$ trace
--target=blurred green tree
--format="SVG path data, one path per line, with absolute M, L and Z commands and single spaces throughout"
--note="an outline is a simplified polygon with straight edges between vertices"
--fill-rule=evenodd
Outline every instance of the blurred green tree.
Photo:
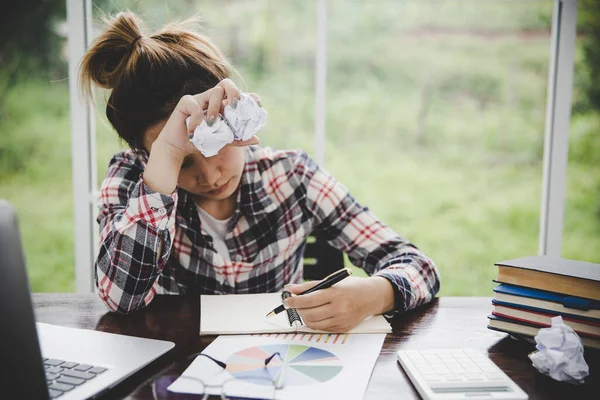
M 6 99 L 9 91 L 19 80 L 28 78 L 32 76 L 50 78 L 66 78 L 66 63 L 61 51 L 66 39 L 58 33 L 58 23 L 66 21 L 66 0 L 20 0 L 3 2 L 0 6 L 0 119 L 7 119 Z
M 588 164 L 592 168 L 598 168 L 600 156 L 600 130 L 597 125 L 600 115 L 600 0 L 580 0 L 579 4 L 578 25 L 578 32 L 582 45 L 583 58 L 580 64 L 576 66 L 574 81 L 574 114 L 579 114 L 581 120 L 592 117 L 593 123 L 584 129 L 584 133 L 579 135 L 576 140 L 572 142 L 572 149 L 570 149 L 570 158 Z M 598 195 L 596 203 L 596 215 L 600 221 L 600 184 L 596 184 L 596 191 Z
M 600 111 L 600 2 L 597 0 L 581 0 L 579 14 L 579 30 L 582 36 L 584 63 L 579 79 L 584 97 L 584 105 L 578 106 L 584 109 L 583 111 L 592 110 L 597 112 Z

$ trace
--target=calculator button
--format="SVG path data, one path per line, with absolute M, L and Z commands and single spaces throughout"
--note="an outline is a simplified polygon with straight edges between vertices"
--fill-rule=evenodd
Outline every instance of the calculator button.
M 498 369 L 489 366 L 485 366 L 480 369 L 485 373 L 497 373 L 498 371 Z
M 422 373 L 427 373 L 433 370 L 432 369 L 429 365 L 423 365 L 415 364 L 416 369 L 417 369 Z
M 409 359 L 414 362 L 426 362 L 425 358 L 420 355 L 413 355 L 415 356 L 411 356 Z

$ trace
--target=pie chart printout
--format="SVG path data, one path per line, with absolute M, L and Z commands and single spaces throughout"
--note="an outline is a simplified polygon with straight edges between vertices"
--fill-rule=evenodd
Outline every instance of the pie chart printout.
M 339 374 L 343 367 L 339 358 L 330 352 L 315 347 L 293 344 L 268 344 L 248 348 L 239 351 L 230 356 L 226 362 L 227 366 L 226 371 L 237 379 L 256 384 L 265 385 L 273 381 L 283 383 L 284 387 L 291 386 L 312 385 L 326 382 Z M 266 367 L 263 361 L 276 352 L 280 353 L 281 357 L 275 356 Z

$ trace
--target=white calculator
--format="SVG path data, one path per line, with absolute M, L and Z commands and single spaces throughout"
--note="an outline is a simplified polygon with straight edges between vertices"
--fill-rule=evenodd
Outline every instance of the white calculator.
M 398 360 L 423 399 L 428 400 L 482 399 L 527 400 L 529 396 L 509 378 L 505 373 L 482 352 L 474 349 L 440 349 L 438 350 L 401 350 L 396 352 Z

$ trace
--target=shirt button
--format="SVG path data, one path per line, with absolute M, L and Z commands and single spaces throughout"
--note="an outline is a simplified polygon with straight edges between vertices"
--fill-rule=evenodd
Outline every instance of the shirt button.
M 243 258 L 241 254 L 240 256 L 239 254 L 235 256 L 235 261 L 241 262 Z

